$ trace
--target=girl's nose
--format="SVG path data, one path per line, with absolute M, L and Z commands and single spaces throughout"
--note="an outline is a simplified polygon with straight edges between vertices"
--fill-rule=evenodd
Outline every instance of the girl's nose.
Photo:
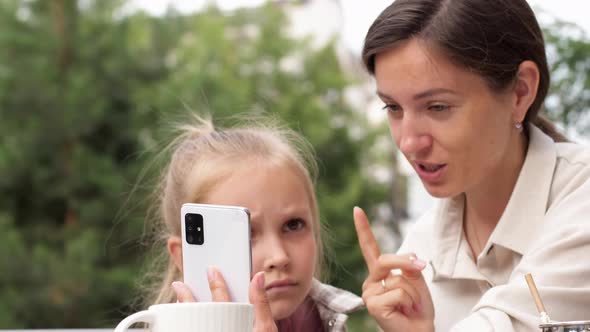
M 264 249 L 264 255 L 266 256 L 264 262 L 264 267 L 265 271 L 276 269 L 280 270 L 285 268 L 289 263 L 289 256 L 283 245 L 279 239 L 273 239 L 268 241 L 268 242 Z

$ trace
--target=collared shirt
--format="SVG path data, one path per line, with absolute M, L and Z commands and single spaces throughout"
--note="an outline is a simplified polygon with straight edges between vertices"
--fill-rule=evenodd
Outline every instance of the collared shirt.
M 479 256 L 474 260 L 464 235 L 463 226 L 464 195 L 439 201 L 436 207 L 415 224 L 400 249 L 400 253 L 415 252 L 419 258 L 430 261 L 423 273 L 434 301 L 436 331 L 503 331 L 539 331 L 540 317 L 524 278 L 526 272 L 532 274 L 548 314 L 554 321 L 590 320 L 590 148 L 571 143 L 555 143 L 535 126 L 529 126 L 530 139 L 527 154 L 517 182 L 503 214 Z
M 314 279 L 310 293 L 310 297 L 316 305 L 321 319 L 324 324 L 324 330 L 331 332 L 343 332 L 347 331 L 346 326 L 346 322 L 348 314 L 364 307 L 364 303 L 360 297 L 350 292 L 330 285 L 324 284 Z

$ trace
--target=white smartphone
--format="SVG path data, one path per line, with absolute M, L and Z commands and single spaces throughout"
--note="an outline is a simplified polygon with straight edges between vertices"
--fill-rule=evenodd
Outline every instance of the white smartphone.
M 219 269 L 228 287 L 230 297 L 233 302 L 249 303 L 248 294 L 251 272 L 250 216 L 248 209 L 243 207 L 185 203 L 181 208 L 183 275 L 184 282 L 191 290 L 196 299 L 200 302 L 212 302 L 207 275 L 208 267 L 215 266 Z

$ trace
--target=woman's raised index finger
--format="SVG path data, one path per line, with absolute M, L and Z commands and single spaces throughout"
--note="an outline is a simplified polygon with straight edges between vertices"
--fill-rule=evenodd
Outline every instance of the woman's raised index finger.
M 362 209 L 358 207 L 354 207 L 353 211 L 354 221 L 356 231 L 360 247 L 365 261 L 370 273 L 374 268 L 380 254 L 380 250 L 377 242 L 372 232 L 368 219 L 366 215 Z

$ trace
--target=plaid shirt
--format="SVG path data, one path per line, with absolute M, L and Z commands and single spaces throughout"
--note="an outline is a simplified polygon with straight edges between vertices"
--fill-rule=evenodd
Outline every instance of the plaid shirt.
M 310 293 L 310 297 L 316 304 L 320 317 L 324 324 L 325 331 L 330 332 L 347 332 L 346 323 L 348 318 L 348 314 L 364 307 L 364 303 L 360 297 L 350 292 L 320 282 L 314 279 Z

